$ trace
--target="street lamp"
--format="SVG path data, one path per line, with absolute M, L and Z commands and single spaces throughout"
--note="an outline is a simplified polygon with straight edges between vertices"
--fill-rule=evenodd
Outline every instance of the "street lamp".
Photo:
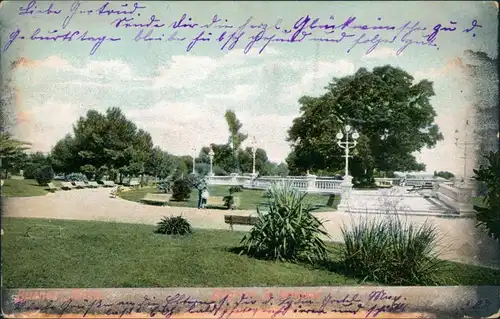
M 474 145 L 474 143 L 468 141 L 468 128 L 469 122 L 467 119 L 466 124 L 466 125 L 464 129 L 464 137 L 463 141 L 459 142 L 460 138 L 460 133 L 458 129 L 457 130 L 456 129 L 454 134 L 455 144 L 458 147 L 462 147 L 463 149 L 463 156 L 460 158 L 464 158 L 463 177 L 464 184 L 467 184 L 467 158 L 469 154 L 468 153 L 468 146 L 470 145 Z
M 195 168 L 196 152 L 196 148 L 191 149 L 193 150 L 193 166 L 192 173 L 194 176 L 195 172 Z
M 210 150 L 208 154 L 210 162 L 210 171 L 209 176 L 214 176 L 213 169 L 213 161 L 215 153 L 214 152 L 212 148 L 210 146 Z
M 354 130 L 353 134 L 351 131 L 352 129 L 350 125 L 345 125 L 344 129 L 345 133 L 345 141 L 342 141 L 343 137 L 344 139 L 344 135 L 341 130 L 336 136 L 337 140 L 337 145 L 345 150 L 345 155 L 342 157 L 345 157 L 345 176 L 344 181 L 348 181 L 349 174 L 348 167 L 348 161 L 349 157 L 353 157 L 349 155 L 349 150 L 350 148 L 354 148 L 357 144 L 357 139 L 359 138 L 359 134 Z M 350 132 L 351 134 L 352 141 L 349 141 L 349 136 Z
M 256 174 L 255 167 L 256 151 L 257 150 L 256 145 L 256 141 L 255 137 L 253 137 L 252 142 L 252 152 L 253 158 L 252 175 L 255 176 Z

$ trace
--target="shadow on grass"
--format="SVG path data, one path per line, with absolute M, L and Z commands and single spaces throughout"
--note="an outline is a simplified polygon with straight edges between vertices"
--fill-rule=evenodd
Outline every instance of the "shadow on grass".
M 345 263 L 341 260 L 337 260 L 330 258 L 324 261 L 317 261 L 313 263 L 304 258 L 300 258 L 298 261 L 294 262 L 290 261 L 291 263 L 302 266 L 305 268 L 312 270 L 323 270 L 338 274 L 356 280 L 359 285 L 365 283 L 370 285 L 375 283 L 368 282 L 352 271 L 346 267 Z M 265 257 L 266 256 L 253 255 L 249 255 L 246 251 L 244 247 L 240 246 L 233 247 L 227 248 L 222 248 L 223 251 L 231 253 L 238 255 L 242 255 L 259 260 L 266 261 L 271 261 L 273 260 Z M 339 248 L 331 248 L 329 251 L 334 254 L 339 254 L 340 252 Z

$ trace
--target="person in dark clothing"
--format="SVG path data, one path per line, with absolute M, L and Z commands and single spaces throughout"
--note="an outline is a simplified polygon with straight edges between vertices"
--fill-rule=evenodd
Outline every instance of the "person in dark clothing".
M 203 190 L 204 189 L 200 188 L 198 190 L 198 209 L 201 209 L 202 207 L 202 194 Z

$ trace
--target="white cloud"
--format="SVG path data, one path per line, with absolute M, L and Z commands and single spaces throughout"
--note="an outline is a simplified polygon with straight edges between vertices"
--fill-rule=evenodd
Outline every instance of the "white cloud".
M 213 94 L 206 94 L 204 98 L 211 99 L 217 99 L 228 100 L 236 102 L 243 102 L 247 100 L 251 97 L 256 96 L 258 92 L 258 88 L 257 85 L 249 85 L 246 84 L 242 85 L 236 85 L 229 93 Z
M 206 79 L 217 67 L 217 61 L 213 58 L 202 56 L 195 56 L 184 55 L 180 56 L 173 56 L 170 64 L 159 68 L 159 76 L 153 79 L 153 88 L 157 89 L 166 87 L 183 88 L 192 87 L 196 85 L 198 81 Z
M 392 49 L 387 47 L 377 47 L 377 48 L 368 54 L 364 55 L 362 59 L 384 59 L 392 57 L 397 57 L 397 50 Z M 402 52 L 399 56 L 400 56 L 404 55 L 403 54 Z
M 76 104 L 64 103 L 52 100 L 49 100 L 42 103 L 33 105 L 29 108 L 29 119 L 19 124 L 16 128 L 15 135 L 19 138 L 31 142 L 33 151 L 50 151 L 51 147 L 68 133 L 72 133 L 72 126 L 78 118 L 86 113 L 87 109 Z
M 284 103 L 296 102 L 299 97 L 305 94 L 310 94 L 314 91 L 322 90 L 333 77 L 340 77 L 355 73 L 355 67 L 352 62 L 345 60 L 338 60 L 334 62 L 320 61 L 300 64 L 293 61 L 288 62 L 291 68 L 300 66 L 300 73 L 303 74 L 299 81 L 294 84 L 286 85 L 279 99 Z

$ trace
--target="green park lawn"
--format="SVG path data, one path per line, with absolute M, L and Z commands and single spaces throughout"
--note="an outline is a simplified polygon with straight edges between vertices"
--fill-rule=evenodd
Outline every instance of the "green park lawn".
M 265 191 L 261 190 L 244 189 L 242 192 L 238 192 L 233 195 L 240 197 L 240 204 L 239 209 L 244 210 L 255 210 L 258 205 L 264 209 L 268 199 L 264 197 Z M 318 207 L 317 211 L 330 211 L 335 210 L 340 200 L 338 196 L 334 202 L 333 207 L 326 206 L 330 195 L 310 194 L 306 194 L 306 201 L 310 201 L 314 205 Z M 122 193 L 119 195 L 124 199 L 139 202 L 148 193 L 158 193 L 157 189 L 152 187 L 136 188 Z M 170 200 L 169 204 L 170 206 L 193 207 L 197 207 L 198 195 L 198 191 L 193 188 L 190 197 L 187 201 L 180 201 Z M 217 185 L 211 185 L 209 189 L 210 196 L 225 196 L 229 195 L 229 186 Z M 212 208 L 225 208 L 221 206 L 222 207 L 209 207 Z
M 195 229 L 192 235 L 183 237 L 155 234 L 153 225 L 42 219 L 3 218 L 2 225 L 4 232 L 2 239 L 3 283 L 6 288 L 83 288 L 94 287 L 111 288 L 140 287 L 174 287 L 189 286 L 193 287 L 266 286 L 327 286 L 360 284 L 360 279 L 349 275 L 341 265 L 338 249 L 341 244 L 329 244 L 331 251 L 327 265 L 294 264 L 259 260 L 234 253 L 231 249 L 238 245 L 244 233 L 219 230 L 207 230 Z M 500 285 L 500 270 L 496 270 L 448 262 L 446 271 L 440 284 L 445 285 Z
M 48 191 L 46 186 L 40 186 L 36 180 L 28 179 L 7 179 L 4 183 L 2 190 L 2 196 L 7 197 L 25 197 L 40 196 L 47 195 Z M 56 187 L 60 187 L 60 183 L 56 181 L 53 182 Z

